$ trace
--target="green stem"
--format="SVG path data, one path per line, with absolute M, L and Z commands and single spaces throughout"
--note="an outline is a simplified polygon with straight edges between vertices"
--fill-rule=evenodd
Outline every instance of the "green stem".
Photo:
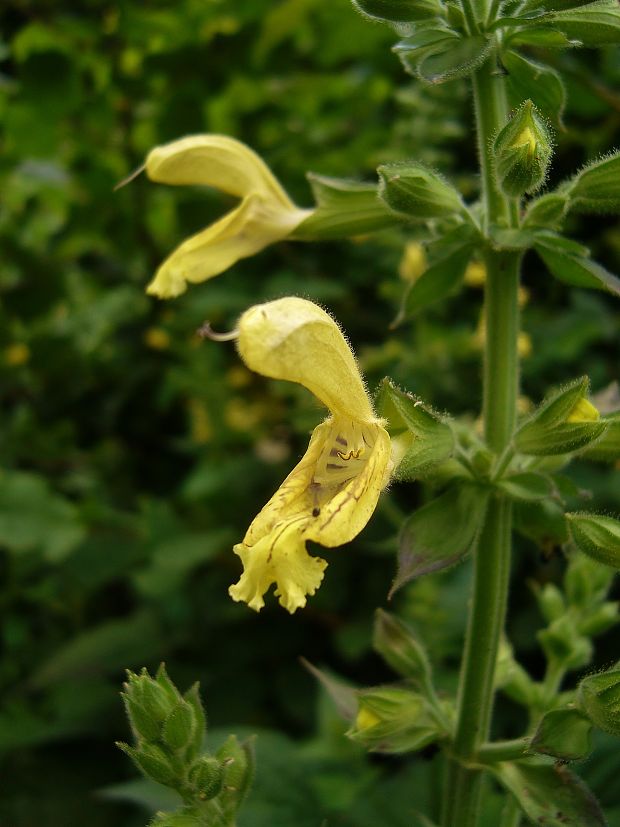
M 524 757 L 528 751 L 528 741 L 526 738 L 492 742 L 481 746 L 478 751 L 478 757 L 481 762 L 486 763 L 493 763 L 501 761 L 512 760 Z
M 443 827 L 476 827 L 479 820 L 483 771 L 475 766 L 479 750 L 488 739 L 493 708 L 495 667 L 505 617 L 510 567 L 512 508 L 510 500 L 495 495 L 490 501 L 485 523 L 475 555 L 473 591 L 460 676 L 457 720 L 452 759 L 448 766 L 442 823 Z M 486 276 L 484 313 L 486 333 L 483 373 L 483 415 L 486 441 L 489 448 L 499 456 L 509 448 L 515 427 L 518 386 L 518 361 L 517 344 L 519 328 L 518 292 L 520 257 L 518 253 L 494 250 L 489 246 L 485 252 Z M 497 186 L 493 166 L 492 139 L 508 116 L 503 76 L 496 71 L 495 55 L 473 74 L 474 99 L 482 182 L 485 232 L 492 223 L 515 227 L 517 220 L 517 203 L 502 194 Z
M 502 812 L 500 827 L 519 827 L 522 821 L 522 812 L 518 804 L 514 798 L 510 796 Z

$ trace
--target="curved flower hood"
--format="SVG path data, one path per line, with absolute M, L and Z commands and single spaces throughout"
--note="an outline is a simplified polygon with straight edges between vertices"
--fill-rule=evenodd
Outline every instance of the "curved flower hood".
M 315 428 L 305 455 L 250 525 L 242 543 L 233 548 L 243 562 L 244 571 L 239 581 L 228 590 L 235 601 L 246 601 L 251 608 L 259 611 L 264 604 L 263 596 L 273 583 L 281 604 L 291 613 L 305 605 L 307 596 L 314 593 L 322 581 L 326 560 L 307 554 L 306 542 L 310 540 L 327 547 L 335 547 L 350 541 L 365 527 L 376 506 L 380 492 L 387 482 L 390 470 L 390 439 L 382 421 L 375 416 L 354 357 L 336 322 L 314 303 L 298 298 L 286 298 L 250 308 L 239 320 L 238 350 L 248 367 L 266 376 L 297 382 L 311 390 L 332 412 L 332 416 Z
M 153 181 L 173 185 L 200 185 L 213 187 L 241 199 L 237 207 L 210 226 L 182 242 L 162 264 L 146 291 L 161 298 L 172 298 L 186 291 L 187 283 L 202 282 L 226 270 L 238 260 L 252 255 L 272 243 L 288 236 L 312 211 L 296 207 L 261 158 L 243 143 L 226 136 L 206 134 L 186 137 L 153 149 L 147 157 L 145 164 L 146 175 Z

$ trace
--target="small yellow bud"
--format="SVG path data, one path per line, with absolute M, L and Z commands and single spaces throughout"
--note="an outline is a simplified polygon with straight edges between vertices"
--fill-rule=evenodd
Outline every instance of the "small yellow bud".
M 252 382 L 252 374 L 242 365 L 235 365 L 227 371 L 226 376 L 227 382 L 230 387 L 237 389 L 246 387 Z
M 169 348 L 171 340 L 167 331 L 159 327 L 152 327 L 147 329 L 144 335 L 144 343 L 150 348 L 156 350 L 165 350 Z
M 477 261 L 470 261 L 465 271 L 464 278 L 465 284 L 471 287 L 480 287 L 484 286 L 486 279 L 486 268 L 483 262 Z
M 522 286 L 519 286 L 518 291 L 518 306 L 522 309 L 528 302 L 530 297 L 530 293 L 528 289 Z
M 258 425 L 261 420 L 263 415 L 263 408 L 255 403 L 248 403 L 244 400 L 239 398 L 232 398 L 225 407 L 224 416 L 227 425 L 233 430 L 243 432 L 251 431 Z
M 21 366 L 29 361 L 30 357 L 30 349 L 25 343 L 14 343 L 5 348 L 4 353 L 4 360 L 7 365 L 13 367 Z
M 369 729 L 382 721 L 375 712 L 364 706 L 360 706 L 355 723 L 356 730 L 361 731 Z
M 518 334 L 517 347 L 519 357 L 523 358 L 527 358 L 531 355 L 533 351 L 533 347 L 531 338 L 529 334 L 522 331 Z
M 208 442 L 212 435 L 213 431 L 207 409 L 203 402 L 197 398 L 189 398 L 187 405 L 191 437 L 193 442 L 197 444 L 204 444 Z
M 413 283 L 424 273 L 427 268 L 428 264 L 424 248 L 420 242 L 415 241 L 406 243 L 403 255 L 399 265 L 398 272 L 401 279 L 407 282 Z
M 575 423 L 597 421 L 600 417 L 600 413 L 594 405 L 585 398 L 580 398 L 565 421 Z

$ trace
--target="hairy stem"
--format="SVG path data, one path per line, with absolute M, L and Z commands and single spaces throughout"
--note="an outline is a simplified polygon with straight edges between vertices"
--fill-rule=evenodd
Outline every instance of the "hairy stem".
M 483 771 L 475 765 L 479 750 L 489 737 L 494 698 L 494 679 L 498 650 L 505 619 L 510 567 L 512 506 L 507 499 L 497 495 L 490 500 L 485 525 L 475 554 L 473 589 L 460 677 L 457 723 L 452 757 L 447 768 L 442 827 L 476 827 L 479 821 Z M 485 437 L 489 447 L 498 457 L 508 451 L 515 427 L 518 386 L 518 362 L 517 343 L 519 328 L 518 292 L 520 257 L 518 253 L 493 250 L 489 245 L 485 253 L 486 275 L 484 312 L 486 333 L 483 372 L 483 412 Z M 485 232 L 495 223 L 515 227 L 517 220 L 517 203 L 498 190 L 493 166 L 492 139 L 506 120 L 507 108 L 503 76 L 496 70 L 496 61 L 493 55 L 473 76 L 475 111 L 483 193 Z

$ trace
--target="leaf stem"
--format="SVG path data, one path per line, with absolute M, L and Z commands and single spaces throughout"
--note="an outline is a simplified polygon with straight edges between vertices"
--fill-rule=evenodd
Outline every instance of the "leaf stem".
M 448 764 L 442 818 L 442 827 L 475 827 L 479 824 L 483 770 L 474 766 L 482 746 L 488 739 L 494 700 L 494 677 L 499 645 L 505 618 L 510 569 L 512 508 L 510 501 L 499 494 L 490 500 L 485 524 L 475 553 L 473 591 L 460 676 L 457 718 L 452 760 Z M 483 371 L 483 418 L 487 445 L 499 457 L 507 451 L 514 433 L 518 390 L 518 361 L 517 342 L 519 327 L 518 289 L 521 256 L 518 252 L 494 250 L 489 244 L 485 252 L 486 275 L 484 312 L 486 336 Z M 504 78 L 497 70 L 496 57 L 492 55 L 473 75 L 474 101 L 483 195 L 483 225 L 486 233 L 492 223 L 514 228 L 518 223 L 518 204 L 499 190 L 495 179 L 492 140 L 507 118 L 507 108 Z

